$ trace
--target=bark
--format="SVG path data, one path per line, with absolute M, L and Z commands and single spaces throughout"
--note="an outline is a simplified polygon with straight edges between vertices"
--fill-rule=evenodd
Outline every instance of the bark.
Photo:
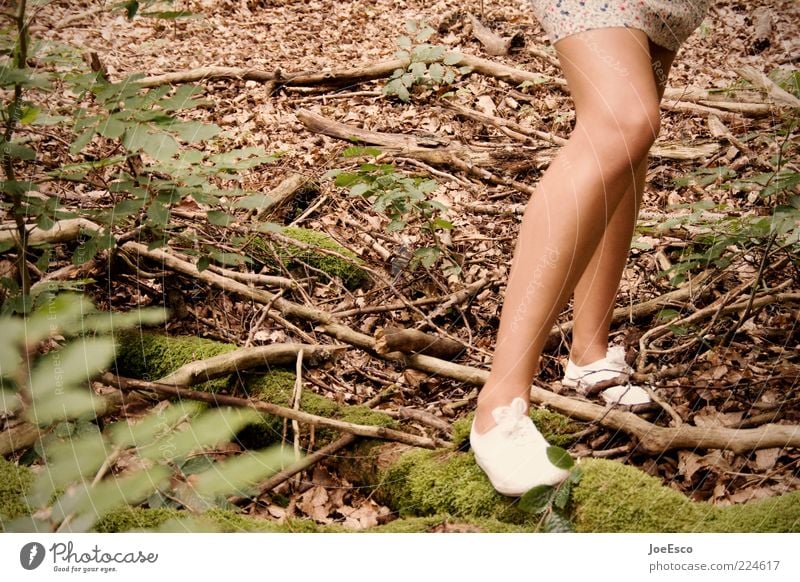
M 401 352 L 409 354 L 418 353 L 427 355 L 446 360 L 453 360 L 463 353 L 466 349 L 464 345 L 451 339 L 436 336 L 413 329 L 402 329 L 394 327 L 385 327 L 377 332 L 375 346 L 377 352 L 382 355 L 392 352 Z

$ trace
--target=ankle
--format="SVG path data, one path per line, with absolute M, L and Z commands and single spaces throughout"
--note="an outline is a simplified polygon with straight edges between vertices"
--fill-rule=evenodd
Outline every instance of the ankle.
M 608 345 L 594 343 L 590 345 L 584 345 L 573 343 L 570 352 L 570 359 L 576 366 L 585 366 L 606 358 L 608 350 Z
M 479 395 L 475 412 L 475 417 L 474 424 L 476 431 L 481 435 L 497 425 L 491 413 L 499 407 L 507 406 L 516 398 L 522 398 L 526 403 L 529 402 L 529 392 L 527 387 L 511 390 L 504 386 L 503 389 L 491 390 L 483 389 Z

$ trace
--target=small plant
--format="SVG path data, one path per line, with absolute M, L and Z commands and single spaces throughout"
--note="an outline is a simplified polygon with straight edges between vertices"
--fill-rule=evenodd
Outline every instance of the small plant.
M 392 164 L 378 163 L 377 158 L 380 154 L 380 150 L 373 148 L 350 147 L 344 153 L 344 157 L 353 157 L 366 155 L 373 156 L 376 160 L 362 164 L 355 171 L 331 170 L 325 174 L 325 178 L 333 178 L 336 186 L 349 189 L 349 195 L 356 197 L 362 197 L 371 201 L 375 211 L 384 213 L 390 218 L 386 228 L 388 232 L 396 232 L 407 228 L 411 222 L 420 222 L 422 230 L 434 240 L 434 244 L 418 248 L 412 258 L 412 262 L 428 267 L 433 266 L 443 255 L 442 245 L 438 241 L 437 230 L 452 230 L 453 224 L 441 216 L 449 209 L 439 201 L 429 199 L 429 195 L 438 189 L 437 181 L 427 178 L 410 176 L 400 171 Z M 447 267 L 451 270 L 458 267 L 454 262 L 449 261 Z
M 525 493 L 519 500 L 519 506 L 521 510 L 536 516 L 541 516 L 539 526 L 544 532 L 563 533 L 573 531 L 573 527 L 566 513 L 573 487 L 579 483 L 582 475 L 582 470 L 574 465 L 574 461 L 567 451 L 558 447 L 550 446 L 547 450 L 547 457 L 553 465 L 561 469 L 570 470 L 569 477 L 557 486 L 543 485 L 538 486 Z
M 433 86 L 448 86 L 454 83 L 459 74 L 468 74 L 472 69 L 467 66 L 458 68 L 454 67 L 463 59 L 461 55 L 453 52 L 447 53 L 446 47 L 439 45 L 432 45 L 428 42 L 435 32 L 430 26 L 409 20 L 406 24 L 406 29 L 409 34 L 414 35 L 414 39 L 404 35 L 398 39 L 397 44 L 400 50 L 395 53 L 396 58 L 409 61 L 408 67 L 396 69 L 390 79 L 384 87 L 383 92 L 387 95 L 396 95 L 401 101 L 410 102 L 410 90 L 416 85 Z
M 0 531 L 90 531 L 97 521 L 120 507 L 147 503 L 150 507 L 173 506 L 200 513 L 209 508 L 226 504 L 226 495 L 243 494 L 291 460 L 277 448 L 246 452 L 217 461 L 207 453 L 230 439 L 244 427 L 257 421 L 260 416 L 251 409 L 208 408 L 195 402 L 166 402 L 135 422 L 123 420 L 102 427 L 93 420 L 102 413 L 106 402 L 89 389 L 89 380 L 107 368 L 114 356 L 115 344 L 109 333 L 126 327 L 163 321 L 162 310 L 142 310 L 127 314 L 100 313 L 81 295 L 49 296 L 28 318 L 3 317 L 0 321 L 4 333 L 0 337 L 0 414 L 13 414 L 39 426 L 45 436 L 25 458 L 32 463 L 39 456 L 44 463 L 26 499 L 31 511 L 28 516 L 8 521 L 0 514 Z M 41 357 L 35 355 L 45 346 L 57 345 Z

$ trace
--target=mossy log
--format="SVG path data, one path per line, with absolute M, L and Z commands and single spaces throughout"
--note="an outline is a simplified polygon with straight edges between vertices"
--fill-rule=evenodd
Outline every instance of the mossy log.
M 146 333 L 137 335 L 132 341 L 120 342 L 116 363 L 117 371 L 120 375 L 143 379 L 168 377 L 177 370 L 190 363 L 233 352 L 237 346 L 189 336 L 170 337 L 162 334 Z M 210 392 L 223 392 L 229 389 L 234 378 L 238 379 L 247 396 L 284 407 L 290 407 L 296 376 L 293 370 L 280 366 L 270 368 L 268 372 L 261 374 L 237 374 L 211 380 L 195 387 Z M 314 415 L 356 424 L 392 428 L 397 426 L 396 421 L 389 416 L 362 406 L 341 405 L 326 397 L 305 389 L 301 394 L 300 410 Z M 284 429 L 284 418 L 267 414 L 259 424 L 248 426 L 238 437 L 246 447 L 260 448 L 281 440 Z M 316 430 L 315 439 L 318 445 L 331 441 L 338 435 L 336 431 L 324 428 Z
M 567 510 L 578 532 L 683 532 L 800 532 L 800 492 L 723 507 L 692 501 L 681 493 L 664 486 L 660 481 L 633 467 L 602 459 L 585 459 L 579 463 L 584 475 L 574 490 Z M 422 516 L 446 513 L 457 518 L 487 518 L 520 525 L 534 531 L 537 523 L 519 509 L 516 500 L 497 494 L 476 464 L 472 453 L 449 450 L 430 451 L 393 444 L 371 443 L 362 445 L 343 467 L 345 477 L 355 482 L 375 487 L 374 497 L 399 512 L 401 516 Z
M 267 264 L 274 264 L 276 256 L 284 265 L 290 268 L 307 265 L 323 273 L 331 278 L 339 278 L 347 288 L 354 289 L 368 279 L 368 272 L 360 267 L 362 261 L 357 255 L 337 242 L 328 235 L 313 230 L 295 227 L 287 227 L 281 230 L 281 236 L 273 235 L 273 239 L 280 240 L 280 244 L 268 238 L 254 237 L 246 251 L 255 258 Z

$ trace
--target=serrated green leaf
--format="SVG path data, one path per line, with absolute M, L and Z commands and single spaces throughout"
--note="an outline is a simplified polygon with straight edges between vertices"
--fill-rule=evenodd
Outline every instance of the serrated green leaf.
M 211 258 L 206 255 L 199 257 L 196 267 L 197 265 L 198 272 L 202 272 L 210 266 L 211 262 Z
M 159 408 L 157 412 L 151 412 L 138 422 L 132 422 L 128 420 L 118 422 L 109 427 L 108 434 L 111 441 L 116 446 L 123 449 L 135 446 L 143 450 L 149 447 L 158 447 L 161 439 L 165 437 L 180 424 L 198 415 L 204 409 L 200 403 L 188 401 L 177 401 L 164 408 Z
M 26 106 L 22 111 L 19 118 L 19 123 L 22 125 L 27 125 L 34 124 L 37 120 L 42 110 L 38 107 L 32 106 Z
M 256 423 L 261 417 L 256 411 L 249 409 L 216 408 L 202 414 L 191 423 L 191 430 L 176 432 L 167 442 L 169 447 L 159 447 L 154 450 L 141 451 L 142 457 L 150 459 L 180 459 L 185 457 L 193 451 L 208 449 L 228 441 L 237 433 L 249 424 Z
M 444 55 L 443 61 L 442 61 L 444 65 L 452 66 L 456 65 L 464 59 L 463 55 L 457 52 L 449 52 Z
M 431 224 L 434 229 L 452 230 L 455 226 L 450 222 L 440 218 L 436 218 L 438 219 L 433 220 Z
M 147 210 L 147 216 L 154 225 L 163 226 L 168 223 L 170 214 L 170 207 L 166 205 L 156 202 L 155 202 L 149 206 Z
M 173 125 L 170 129 L 176 132 L 181 140 L 190 143 L 195 143 L 205 141 L 214 138 L 222 132 L 221 128 L 214 124 L 195 122 L 187 122 Z
M 350 188 L 349 193 L 352 196 L 364 196 L 370 191 L 371 187 L 368 183 L 360 182 L 355 184 Z
M 137 123 L 133 126 L 127 128 L 123 137 L 122 142 L 125 148 L 132 153 L 136 153 L 142 150 L 149 136 L 147 132 L 146 127 L 142 124 Z
M 570 497 L 572 489 L 572 482 L 568 480 L 558 486 L 556 493 L 553 499 L 553 504 L 556 508 L 561 509 L 565 509 Z
M 84 477 L 93 476 L 104 462 L 111 449 L 103 436 L 99 433 L 86 433 L 78 438 L 71 438 L 62 442 L 58 441 L 45 447 L 45 458 L 47 462 L 44 472 L 39 475 L 34 483 L 31 500 L 34 506 L 40 506 L 47 502 L 55 490 L 66 486 Z
M 42 358 L 30 373 L 29 388 L 34 401 L 53 399 L 62 391 L 79 385 L 100 372 L 108 366 L 114 355 L 114 342 L 109 338 L 78 338 L 62 349 L 51 352 Z
M 163 161 L 170 160 L 177 152 L 179 147 L 178 143 L 171 135 L 164 133 L 150 134 L 144 142 L 143 148 L 146 153 L 158 161 Z
M 236 218 L 225 212 L 219 211 L 208 211 L 207 216 L 209 223 L 215 226 L 226 227 L 236 220 L 234 219 Z
M 72 260 L 73 265 L 78 266 L 82 265 L 93 259 L 97 255 L 98 250 L 96 241 L 92 238 L 91 238 L 78 246 L 73 253 Z
M 436 30 L 427 25 L 425 25 L 416 33 L 415 37 L 416 41 L 422 43 L 426 42 L 432 37 Z
M 256 485 L 279 471 L 294 460 L 294 455 L 280 446 L 276 446 L 264 451 L 254 452 L 247 452 L 235 457 L 214 464 L 212 468 L 196 475 L 193 481 L 194 489 L 197 494 L 208 497 L 233 494 L 242 495 L 252 491 Z
M 439 83 L 443 80 L 444 71 L 445 71 L 444 67 L 439 63 L 432 63 L 428 69 L 428 73 L 430 77 L 434 82 Z
M 553 465 L 560 469 L 568 470 L 572 468 L 574 464 L 574 461 L 567 451 L 562 448 L 554 446 L 549 446 L 547 449 L 547 457 Z
M 119 119 L 112 115 L 108 117 L 105 121 L 100 123 L 97 127 L 97 132 L 104 137 L 111 139 L 116 139 L 121 137 L 124 133 L 126 129 L 126 124 L 119 120 Z
M 18 143 L 12 141 L 8 142 L 0 140 L 0 157 L 9 157 L 25 161 L 30 161 L 36 159 L 36 153 L 33 149 Z
M 555 495 L 555 491 L 554 487 L 547 485 L 538 485 L 527 492 L 519 499 L 519 509 L 526 512 L 534 514 L 539 514 L 546 510 Z
M 543 528 L 546 533 L 569 533 L 574 531 L 572 524 L 567 518 L 554 510 L 546 515 L 543 522 Z
M 237 200 L 234 204 L 234 208 L 251 209 L 259 209 L 269 207 L 273 202 L 273 198 L 265 194 L 254 194 Z

